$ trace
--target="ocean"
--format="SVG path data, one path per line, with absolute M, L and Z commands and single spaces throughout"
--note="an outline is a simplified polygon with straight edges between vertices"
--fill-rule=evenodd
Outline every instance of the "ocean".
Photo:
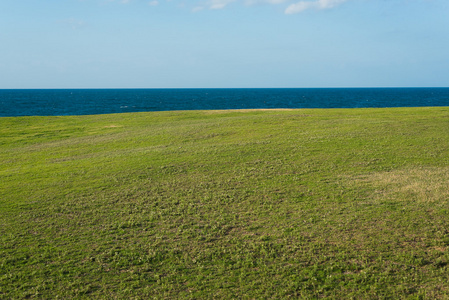
M 0 89 L 0 117 L 23 116 L 49 116 L 101 114 L 152 111 L 193 110 L 252 109 L 287 108 L 349 108 L 449 106 L 449 88 L 265 88 L 247 88 L 243 89 Z

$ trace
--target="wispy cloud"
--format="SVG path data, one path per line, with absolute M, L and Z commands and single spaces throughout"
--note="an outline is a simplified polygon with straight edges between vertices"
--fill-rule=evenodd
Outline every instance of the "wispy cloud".
M 64 25 L 65 26 L 71 27 L 73 29 L 78 29 L 83 27 L 86 26 L 86 22 L 83 20 L 72 18 L 68 18 L 70 19 L 66 19 L 59 21 L 59 23 Z
M 280 5 L 284 4 L 286 6 L 285 10 L 285 14 L 295 14 L 311 9 L 320 10 L 330 9 L 350 0 L 302 0 L 295 3 L 295 0 L 198 0 L 195 6 L 193 6 L 192 11 L 196 12 L 207 9 L 210 10 L 218 10 L 223 9 L 233 3 L 239 3 L 246 6 L 258 5 L 262 4 L 271 5 Z M 153 6 L 161 5 L 164 3 L 172 2 L 172 0 L 148 0 L 148 5 Z M 139 1 L 127 0 L 104 0 L 102 1 L 126 4 Z M 182 7 L 188 6 L 185 1 L 178 1 Z
M 236 1 L 237 0 L 210 0 L 208 4 L 208 7 L 211 9 L 221 9 L 228 5 L 229 4 Z
M 284 12 L 287 14 L 293 14 L 302 12 L 309 9 L 314 9 L 319 10 L 330 9 L 335 7 L 349 0 L 303 0 L 289 5 L 288 5 Z M 240 2 L 248 6 L 259 4 L 270 4 L 277 5 L 285 3 L 292 2 L 292 0 L 210 0 L 203 2 L 203 4 L 195 7 L 192 11 L 198 11 L 204 9 L 210 9 L 215 10 L 224 8 L 230 4 L 236 2 Z
M 194 12 L 198 12 L 204 9 L 204 6 L 197 6 L 193 8 L 192 11 Z
M 250 5 L 262 3 L 275 4 L 279 4 L 291 1 L 289 0 L 245 0 L 245 4 L 248 5 Z
M 103 3 L 112 3 L 117 2 L 123 4 L 128 4 L 132 1 L 130 0 L 104 0 Z
M 197 12 L 206 9 L 217 10 L 225 8 L 227 5 L 233 2 L 235 2 L 238 0 L 209 0 L 199 5 L 194 7 L 192 10 L 193 12 Z
M 285 12 L 287 14 L 294 14 L 302 12 L 309 9 L 319 9 L 317 10 L 329 9 L 333 8 L 347 1 L 348 0 L 318 0 L 314 1 L 301 1 L 297 3 L 289 5 L 286 9 Z
M 248 6 L 264 3 L 271 4 L 279 4 L 287 2 L 292 0 L 209 0 L 204 2 L 203 3 L 203 4 L 195 7 L 193 10 L 195 12 L 205 9 L 217 10 L 225 8 L 227 6 L 232 3 L 236 2 L 240 2 Z

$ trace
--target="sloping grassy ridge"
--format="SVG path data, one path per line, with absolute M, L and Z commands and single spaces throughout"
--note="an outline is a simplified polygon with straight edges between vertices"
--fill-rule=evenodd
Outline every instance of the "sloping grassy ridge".
M 0 298 L 121 298 L 126 299 L 283 298 L 293 297 L 314 298 L 449 298 L 449 107 L 421 108 L 156 112 L 89 116 L 0 118 Z

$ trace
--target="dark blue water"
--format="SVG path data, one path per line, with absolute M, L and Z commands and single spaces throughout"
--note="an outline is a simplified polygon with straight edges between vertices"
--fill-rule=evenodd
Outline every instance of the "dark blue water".
M 150 111 L 237 109 L 273 108 L 350 108 L 373 107 L 409 107 L 432 106 L 449 106 L 449 88 L 315 88 L 295 89 L 290 89 L 65 89 L 21 90 L 0 90 L 0 116 L 69 115 L 82 115 Z

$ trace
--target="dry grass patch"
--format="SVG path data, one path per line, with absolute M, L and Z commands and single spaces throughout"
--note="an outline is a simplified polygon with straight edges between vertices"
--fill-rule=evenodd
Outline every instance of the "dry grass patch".
M 280 108 L 272 108 L 264 109 L 261 108 L 257 109 L 239 109 L 211 110 L 203 111 L 204 114 L 207 115 L 225 114 L 230 113 L 237 112 L 246 113 L 250 112 L 275 111 L 292 111 L 297 110 L 299 109 Z
M 409 201 L 415 201 L 427 203 L 432 202 L 440 202 L 449 199 L 449 191 L 448 187 L 449 177 L 449 167 L 417 167 L 412 169 L 399 170 L 395 170 L 387 172 L 376 173 L 360 178 L 359 180 L 373 185 L 376 189 L 377 198 L 390 199 Z

